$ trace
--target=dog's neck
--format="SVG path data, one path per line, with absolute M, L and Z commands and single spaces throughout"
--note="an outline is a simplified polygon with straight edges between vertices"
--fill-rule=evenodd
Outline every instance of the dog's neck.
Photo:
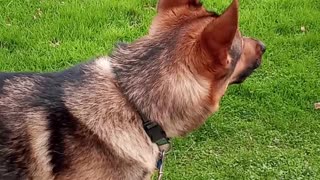
M 212 112 L 212 108 L 206 100 L 210 84 L 205 80 L 195 76 L 184 64 L 176 64 L 171 61 L 170 52 L 168 49 L 172 48 L 168 42 L 157 42 L 157 40 L 141 40 L 133 44 L 120 47 L 111 55 L 113 70 L 116 76 L 116 80 L 122 92 L 134 106 L 138 111 L 142 113 L 152 121 L 160 125 L 164 130 L 168 137 L 181 136 L 194 130 L 204 123 L 204 122 Z

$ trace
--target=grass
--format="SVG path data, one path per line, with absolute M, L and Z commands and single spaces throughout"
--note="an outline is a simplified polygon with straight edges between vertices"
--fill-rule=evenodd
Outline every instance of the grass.
M 182 139 L 174 139 L 173 148 L 166 162 L 165 179 L 320 179 L 320 111 L 314 110 L 313 103 L 320 102 L 320 0 L 241 0 L 241 29 L 244 35 L 256 37 L 263 40 L 268 47 L 264 60 L 263 67 L 242 85 L 231 87 L 222 102 L 220 111 L 216 114 L 199 130 Z M 86 59 L 109 53 L 112 49 L 114 44 L 119 41 L 131 41 L 145 34 L 155 13 L 156 0 L 67 0 L 63 1 L 51 0 L 0 0 L 0 71 L 50 71 L 63 69 Z M 221 12 L 231 1 L 218 0 L 205 0 L 204 3 L 209 9 Z M 306 31 L 301 31 L 301 27 L 305 27 Z

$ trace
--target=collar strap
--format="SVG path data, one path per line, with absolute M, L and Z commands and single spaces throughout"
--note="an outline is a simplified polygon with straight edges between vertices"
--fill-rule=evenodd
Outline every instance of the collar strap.
M 144 115 L 139 112 L 141 118 L 143 122 L 143 127 L 147 134 L 150 138 L 153 143 L 156 143 L 159 147 L 168 144 L 170 144 L 169 138 L 167 136 L 165 132 L 160 125 L 150 120 Z

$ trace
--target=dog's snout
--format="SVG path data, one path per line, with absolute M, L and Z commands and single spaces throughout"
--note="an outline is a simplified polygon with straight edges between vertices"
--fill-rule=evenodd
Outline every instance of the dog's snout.
M 261 49 L 262 54 L 263 52 L 264 54 L 266 50 L 266 46 L 263 42 L 259 41 L 258 42 L 259 45 Z

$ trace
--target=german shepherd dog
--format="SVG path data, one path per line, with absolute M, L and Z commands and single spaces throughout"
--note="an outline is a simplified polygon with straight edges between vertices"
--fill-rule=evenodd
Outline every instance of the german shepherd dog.
M 241 83 L 260 65 L 265 46 L 260 41 L 242 36 L 238 29 L 238 0 L 234 0 L 224 13 L 220 15 L 206 10 L 198 0 L 158 0 L 157 14 L 147 35 L 130 44 L 124 44 L 117 46 L 111 55 L 97 58 L 64 71 L 53 73 L 0 73 L 0 179 L 69 180 L 95 179 L 99 180 L 112 179 L 149 179 L 156 168 L 159 152 L 158 146 L 151 141 L 142 124 L 141 114 L 160 126 L 169 138 L 184 135 L 198 128 L 214 112 L 218 110 L 219 102 L 230 84 Z

